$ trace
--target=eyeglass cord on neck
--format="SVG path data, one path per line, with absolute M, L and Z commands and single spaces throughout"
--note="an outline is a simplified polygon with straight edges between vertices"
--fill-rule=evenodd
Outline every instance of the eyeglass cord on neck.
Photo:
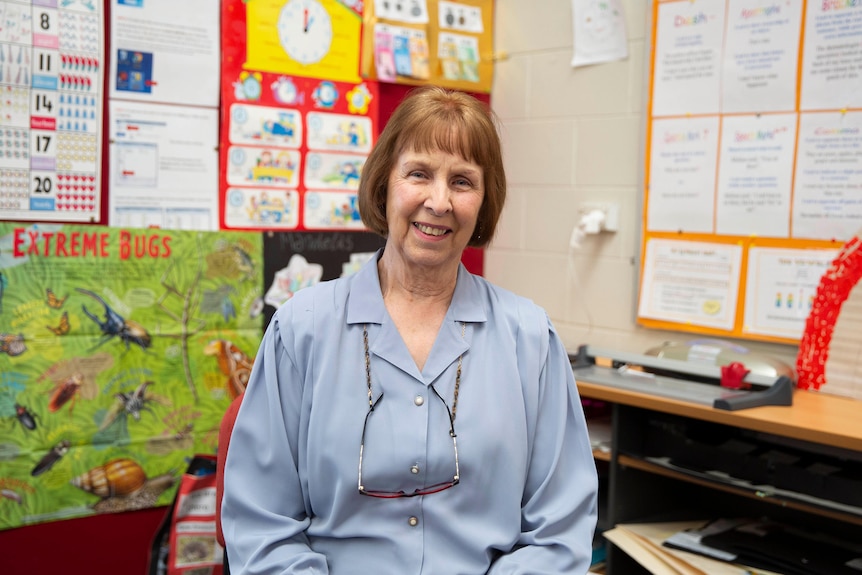
M 368 333 L 367 324 L 363 324 L 363 337 L 365 368 L 369 408 L 372 412 L 377 402 L 373 400 L 371 376 L 370 358 L 368 340 Z M 451 410 L 447 407 L 452 425 L 457 415 L 457 406 L 459 397 L 460 385 L 462 371 L 463 353 L 458 357 L 458 363 L 456 373 L 453 402 Z M 461 322 L 462 327 L 461 334 L 463 340 L 466 329 L 466 322 Z M 445 400 L 439 394 L 432 384 L 431 387 L 432 391 L 446 404 Z M 454 427 L 451 432 L 454 434 Z

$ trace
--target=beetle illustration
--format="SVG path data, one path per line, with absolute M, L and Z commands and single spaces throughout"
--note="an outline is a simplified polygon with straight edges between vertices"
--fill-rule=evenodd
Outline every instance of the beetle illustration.
M 104 308 L 105 321 L 101 321 L 98 316 L 92 313 L 82 304 L 83 312 L 100 327 L 103 336 L 96 348 L 114 337 L 119 337 L 124 343 L 128 350 L 132 342 L 145 350 L 152 344 L 150 335 L 144 327 L 133 321 L 124 319 L 106 303 L 104 299 L 93 292 L 82 288 L 76 288 L 79 292 L 89 296 L 101 303 Z
M 31 476 L 35 477 L 51 469 L 68 451 L 71 445 L 68 440 L 62 440 L 53 447 L 36 465 L 31 472 Z
M 14 407 L 15 407 L 16 416 L 23 427 L 29 430 L 35 430 L 37 426 L 35 419 L 36 415 L 29 411 L 25 406 L 15 403 Z
M 57 385 L 52 392 L 48 405 L 49 412 L 56 412 L 64 405 L 71 400 L 69 412 L 72 412 L 77 394 L 81 386 L 84 382 L 84 376 L 78 372 Z

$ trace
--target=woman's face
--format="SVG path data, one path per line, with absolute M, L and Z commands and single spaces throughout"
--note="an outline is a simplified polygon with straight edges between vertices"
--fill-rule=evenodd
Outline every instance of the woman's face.
M 474 231 L 484 195 L 484 174 L 480 166 L 461 157 L 441 151 L 419 152 L 408 149 L 397 157 L 388 181 L 386 212 L 389 232 L 386 249 L 394 248 L 401 261 L 408 266 L 418 265 L 431 268 L 447 264 L 457 264 Z

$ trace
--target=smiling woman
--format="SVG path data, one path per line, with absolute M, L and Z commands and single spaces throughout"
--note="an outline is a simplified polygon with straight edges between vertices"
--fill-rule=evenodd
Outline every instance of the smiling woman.
M 238 572 L 419 574 L 456 573 L 467 575 L 587 573 L 596 518 L 597 478 L 583 413 L 566 351 L 542 308 L 469 272 L 459 261 L 467 246 L 485 246 L 492 240 L 507 192 L 495 119 L 487 106 L 467 95 L 430 86 L 410 93 L 391 117 L 363 169 L 357 200 L 364 224 L 385 238 L 385 245 L 357 274 L 302 289 L 276 311 L 258 352 L 227 451 L 221 518 L 231 569 Z

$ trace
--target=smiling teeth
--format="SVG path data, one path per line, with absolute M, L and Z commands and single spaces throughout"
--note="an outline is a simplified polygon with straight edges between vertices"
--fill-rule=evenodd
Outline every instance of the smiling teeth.
M 416 227 L 421 231 L 426 234 L 436 236 L 441 236 L 445 234 L 446 230 L 434 228 L 420 224 L 416 224 Z

